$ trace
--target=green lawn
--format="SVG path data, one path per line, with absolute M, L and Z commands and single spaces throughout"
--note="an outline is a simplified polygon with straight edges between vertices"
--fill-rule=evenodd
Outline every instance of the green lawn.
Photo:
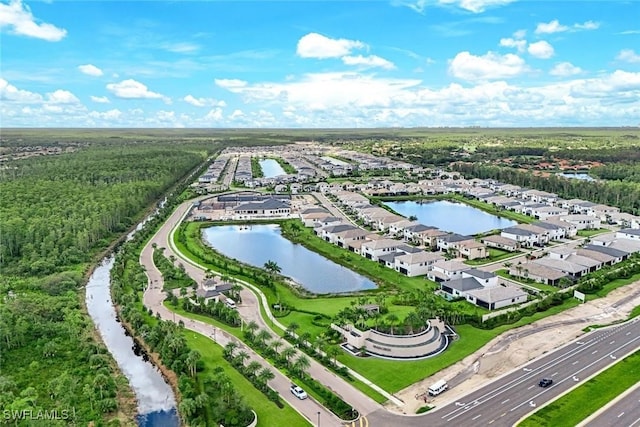
M 516 278 L 509 275 L 506 269 L 501 269 L 494 272 L 499 276 L 518 282 L 519 282 L 546 292 L 553 293 L 557 292 L 560 288 L 549 285 L 536 282 L 534 280 L 528 279 Z
M 587 300 L 591 300 L 606 296 L 610 292 L 618 288 L 632 283 L 640 280 L 640 273 L 632 276 L 628 278 L 614 280 L 608 283 L 599 291 L 594 294 L 590 294 L 586 295 Z
M 184 335 L 190 349 L 197 350 L 201 355 L 201 359 L 204 363 L 204 370 L 201 374 L 205 375 L 209 372 L 211 372 L 217 367 L 222 367 L 236 389 L 258 416 L 258 426 L 264 426 L 266 427 L 278 425 L 300 426 L 310 424 L 308 420 L 302 416 L 284 401 L 285 405 L 281 410 L 274 402 L 269 400 L 263 393 L 258 390 L 241 374 L 226 361 L 222 355 L 222 348 L 203 335 L 190 331 L 185 330 Z
M 522 427 L 533 427 L 550 426 L 554 427 L 575 426 L 629 388 L 635 385 L 640 377 L 640 352 L 636 352 L 557 400 L 534 413 L 518 425 Z
M 611 231 L 611 230 L 604 228 L 598 228 L 600 229 L 579 230 L 577 232 L 577 236 L 582 237 L 591 237 L 595 235 L 606 233 Z
M 474 266 L 487 264 L 494 262 L 517 256 L 521 254 L 521 252 L 509 252 L 504 250 L 493 248 L 488 248 L 489 256 L 486 258 L 480 259 L 468 260 L 464 261 L 465 264 Z

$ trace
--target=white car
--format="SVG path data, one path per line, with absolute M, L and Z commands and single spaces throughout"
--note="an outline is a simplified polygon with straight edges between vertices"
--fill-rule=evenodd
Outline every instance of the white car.
M 300 387 L 294 384 L 292 384 L 290 388 L 291 391 L 294 396 L 301 400 L 307 399 L 308 396 L 306 392 Z

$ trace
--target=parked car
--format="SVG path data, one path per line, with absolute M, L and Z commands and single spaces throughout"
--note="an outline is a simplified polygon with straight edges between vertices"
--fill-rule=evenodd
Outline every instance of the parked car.
M 550 386 L 553 382 L 553 380 L 549 378 L 544 378 L 539 382 L 539 386 L 545 388 Z
M 297 397 L 298 399 L 303 400 L 307 398 L 308 396 L 306 392 L 300 387 L 294 384 L 292 384 L 290 388 L 291 391 L 293 395 Z

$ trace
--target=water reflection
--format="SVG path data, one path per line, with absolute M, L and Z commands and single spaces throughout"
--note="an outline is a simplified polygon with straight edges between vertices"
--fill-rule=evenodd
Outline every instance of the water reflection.
M 371 280 L 325 258 L 299 244 L 294 244 L 282 236 L 278 225 L 256 225 L 246 226 L 230 225 L 211 227 L 203 230 L 203 237 L 206 242 L 218 251 L 227 256 L 258 267 L 263 267 L 266 262 L 270 260 L 275 261 L 281 269 L 282 274 L 291 278 L 311 292 L 320 294 L 327 293 L 340 293 L 351 292 L 375 288 L 375 284 Z

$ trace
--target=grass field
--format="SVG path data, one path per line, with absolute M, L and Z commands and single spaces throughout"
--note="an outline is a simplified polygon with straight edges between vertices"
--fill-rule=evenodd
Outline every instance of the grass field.
M 481 259 L 468 260 L 464 261 L 465 264 L 474 266 L 487 264 L 489 263 L 496 262 L 520 255 L 522 252 L 509 252 L 504 250 L 493 248 L 488 248 L 489 255 L 487 258 Z
M 577 236 L 582 237 L 590 237 L 601 234 L 610 232 L 611 230 L 604 228 L 598 228 L 600 229 L 578 230 L 577 232 Z
M 523 427 L 540 427 L 544 426 L 557 427 L 568 427 L 575 426 L 629 388 L 635 385 L 640 377 L 640 352 L 636 352 L 552 403 L 539 410 L 521 422 L 518 426 Z

